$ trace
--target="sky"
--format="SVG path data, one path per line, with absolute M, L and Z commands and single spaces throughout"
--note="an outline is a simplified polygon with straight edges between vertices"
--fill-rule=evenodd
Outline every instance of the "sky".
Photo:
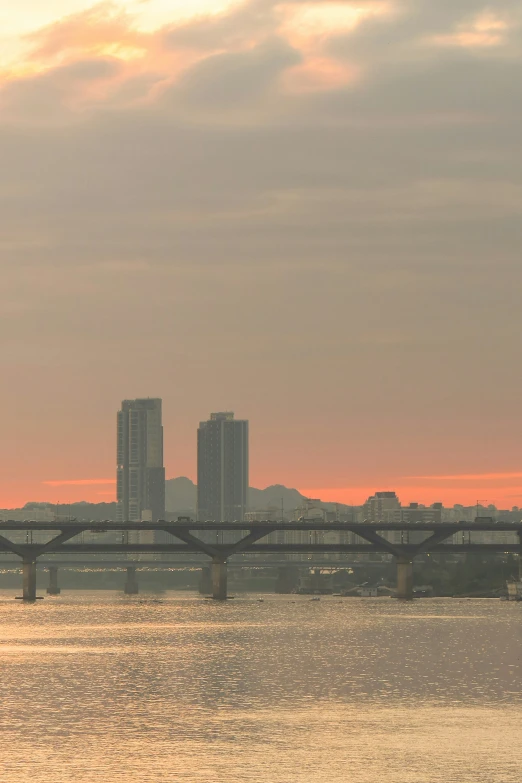
M 114 499 L 115 413 L 125 397 L 160 396 L 164 402 L 166 475 L 195 477 L 196 428 L 214 410 L 232 410 L 250 421 L 252 486 L 282 483 L 321 499 L 360 504 L 376 490 L 396 490 L 403 502 L 494 503 L 505 508 L 522 505 L 521 345 L 522 221 L 522 7 L 519 0 L 357 0 L 310 2 L 297 0 L 89 2 L 85 0 L 19 0 L 0 7 L 0 124 L 1 406 L 0 508 L 36 501 L 110 500 Z

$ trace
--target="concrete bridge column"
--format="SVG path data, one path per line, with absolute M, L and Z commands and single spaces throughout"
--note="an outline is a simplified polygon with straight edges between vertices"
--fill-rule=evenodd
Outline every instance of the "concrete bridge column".
M 135 595 L 139 593 L 139 586 L 136 572 L 137 570 L 135 566 L 128 566 L 126 569 L 126 579 L 124 589 L 124 593 L 127 595 Z
M 297 586 L 299 579 L 298 571 L 296 568 L 288 567 L 280 567 L 278 570 L 278 574 L 275 588 L 275 592 L 281 594 L 291 594 L 292 592 Z
M 50 566 L 48 570 L 49 572 L 49 584 L 47 588 L 47 594 L 52 595 L 60 595 L 61 591 L 58 585 L 58 566 Z
M 36 601 L 36 559 L 24 559 L 22 568 L 23 570 L 23 592 L 22 599 L 25 601 Z
M 199 593 L 203 595 L 209 595 L 212 591 L 212 582 L 211 569 L 208 567 L 203 567 L 201 570 L 198 588 Z
M 227 560 L 215 559 L 212 562 L 211 570 L 212 580 L 212 598 L 216 600 L 227 600 Z
M 322 586 L 322 577 L 320 568 L 314 568 L 311 573 L 311 589 L 314 591 L 319 591 Z
M 413 563 L 412 559 L 405 557 L 397 557 L 397 598 L 403 600 L 413 600 Z

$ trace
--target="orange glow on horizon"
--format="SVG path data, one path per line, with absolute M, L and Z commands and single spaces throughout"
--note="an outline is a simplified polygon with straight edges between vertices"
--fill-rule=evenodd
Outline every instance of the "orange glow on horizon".
M 501 486 L 489 484 L 471 485 L 465 482 L 458 485 L 452 477 L 447 486 L 405 483 L 400 480 L 394 481 L 380 481 L 370 484 L 341 487 L 303 487 L 296 485 L 299 492 L 306 497 L 319 499 L 323 502 L 360 506 L 377 491 L 395 491 L 404 506 L 414 501 L 428 506 L 435 502 L 442 502 L 446 508 L 455 505 L 473 506 L 478 502 L 484 506 L 492 504 L 499 508 L 510 509 L 514 506 L 522 505 L 522 483 Z M 22 507 L 28 502 L 40 502 L 64 505 L 83 501 L 92 503 L 115 502 L 115 479 L 103 479 L 63 480 L 35 482 L 29 486 L 21 483 L 16 487 L 4 487 L 0 497 L 0 507 L 5 509 Z M 260 487 L 283 482 L 287 487 L 295 486 L 294 482 L 275 477 L 268 481 L 251 480 L 252 485 Z M 522 474 L 500 474 L 501 475 L 517 477 Z M 499 474 L 483 474 L 489 476 Z
M 63 486 L 96 486 L 108 484 L 116 484 L 116 479 L 80 479 L 72 480 L 49 480 L 41 482 L 46 486 L 56 487 Z
M 522 472 L 508 472 L 504 473 L 494 473 L 472 474 L 460 474 L 438 475 L 408 476 L 407 478 L 411 480 L 416 479 L 421 480 L 444 481 L 469 480 L 482 482 L 484 481 L 499 480 L 517 478 L 522 478 Z

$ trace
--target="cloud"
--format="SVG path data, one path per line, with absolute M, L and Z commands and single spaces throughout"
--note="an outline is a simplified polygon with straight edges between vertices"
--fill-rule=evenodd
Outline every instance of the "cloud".
M 91 425 L 104 400 L 148 392 L 136 377 L 165 389 L 180 406 L 212 406 L 211 393 L 258 413 L 260 438 L 290 439 L 295 453 L 307 453 L 308 427 L 316 427 L 317 454 L 286 480 L 300 486 L 333 486 L 362 465 L 383 475 L 392 461 L 398 474 L 451 475 L 483 475 L 481 457 L 500 438 L 499 471 L 517 460 L 519 368 L 522 187 L 520 116 L 521 15 L 516 2 L 473 0 L 391 0 L 387 3 L 351 4 L 341 34 L 324 20 L 318 30 L 304 22 L 303 8 L 321 16 L 317 3 L 246 2 L 225 13 L 143 33 L 132 18 L 106 3 L 42 30 L 28 42 L 26 61 L 2 79 L 0 246 L 4 291 L 0 344 L 8 372 L 23 380 L 20 401 L 5 387 L 8 403 L 33 410 L 34 377 L 44 378 L 65 397 L 77 397 Z M 102 475 L 111 468 L 80 456 L 71 468 L 78 475 Z M 39 423 L 42 438 L 52 438 L 63 408 Z M 497 38 L 487 47 L 464 36 L 489 31 Z M 59 449 L 66 454 L 70 427 L 63 425 Z M 460 450 L 460 443 L 473 444 L 473 461 Z M 269 443 L 264 461 L 277 468 Z M 49 469 L 62 476 L 69 467 L 59 464 Z M 179 378 L 188 379 L 195 392 L 188 394 Z M 179 472 L 191 473 L 191 464 L 180 464 Z M 484 28 L 486 11 L 495 17 Z
M 108 48 L 113 55 L 119 53 L 125 55 L 133 50 L 139 52 L 146 48 L 150 36 L 134 28 L 132 17 L 123 10 L 119 4 L 105 1 L 94 5 L 90 8 L 64 17 L 40 30 L 26 35 L 25 39 L 31 47 L 30 59 L 42 62 L 56 62 L 75 54 L 89 52 L 105 56 Z
M 275 3 L 270 0 L 252 0 L 252 2 L 244 2 L 233 6 L 231 10 L 221 14 L 202 15 L 183 23 L 166 27 L 163 32 L 162 39 L 165 47 L 172 49 L 184 48 L 197 49 L 204 53 L 234 49 L 247 47 L 250 42 L 275 35 L 277 23 L 274 13 Z
M 0 93 L 0 105 L 4 107 L 5 116 L 21 121 L 30 121 L 37 115 L 37 123 L 62 123 L 69 113 L 80 105 L 84 107 L 87 102 L 98 104 L 103 97 L 106 84 L 117 78 L 121 72 L 120 63 L 116 59 L 98 58 L 78 60 L 55 67 L 31 77 L 7 83 Z
M 188 100 L 191 106 L 197 106 L 224 111 L 246 102 L 251 106 L 265 93 L 268 88 L 277 86 L 277 79 L 283 70 L 301 62 L 299 53 L 282 40 L 275 38 L 242 52 L 223 53 L 211 55 L 190 68 L 181 78 L 179 86 L 173 93 L 174 100 L 181 91 L 184 103 Z
M 150 35 L 147 39 L 156 52 L 158 40 L 174 41 L 176 32 L 232 29 L 236 39 L 216 42 L 231 49 L 217 54 L 213 43 L 202 41 L 197 62 L 188 61 L 174 77 L 168 70 L 136 75 L 134 64 L 106 55 L 70 61 L 33 78 L 14 80 L 2 93 L 10 108 L 12 125 L 1 130 L 6 159 L 3 175 L 5 237 L 15 242 L 10 257 L 19 265 L 37 258 L 53 268 L 66 267 L 89 290 L 103 297 L 101 273 L 110 275 L 115 264 L 141 265 L 160 274 L 192 264 L 247 263 L 261 276 L 267 259 L 283 260 L 288 268 L 308 264 L 343 269 L 352 291 L 383 285 L 385 266 L 393 259 L 395 279 L 404 273 L 404 296 L 421 292 L 428 279 L 432 290 L 449 297 L 447 304 L 458 322 L 467 298 L 481 283 L 480 265 L 498 245 L 496 236 L 503 234 L 497 263 L 509 264 L 516 257 L 522 204 L 518 138 L 513 121 L 520 90 L 519 63 L 510 56 L 440 55 L 414 68 L 410 58 L 426 58 L 417 36 L 426 29 L 444 31 L 485 8 L 478 1 L 441 5 L 434 18 L 429 4 L 399 4 L 396 13 L 384 13 L 358 25 L 341 41 L 362 72 L 357 81 L 331 89 L 328 81 L 312 94 L 288 93 L 286 78 L 297 67 L 311 67 L 306 56 L 275 35 L 280 19 L 280 3 L 246 3 L 236 11 Z M 110 23 L 111 5 L 106 4 L 64 23 L 66 31 L 101 26 L 100 41 L 133 24 L 125 17 Z M 387 66 L 375 70 L 367 64 L 376 55 L 376 29 L 393 39 L 398 26 L 409 53 L 407 60 L 389 50 Z M 59 24 L 36 37 L 40 52 L 52 57 L 66 37 Z M 437 323 L 436 339 L 444 339 L 446 327 L 428 306 L 416 328 L 417 338 Z M 266 21 L 256 41 L 254 24 L 243 32 L 235 13 Z M 468 276 L 469 262 L 477 269 L 466 294 L 457 285 Z M 34 129 L 52 110 L 52 126 L 43 132 Z M 62 273 L 61 282 L 59 288 L 69 289 L 69 274 Z M 409 320 L 398 306 L 393 319 Z M 339 39 L 329 34 L 321 47 Z M 495 328 L 500 328 L 504 315 L 499 313 Z M 369 47 L 358 63 L 358 50 Z M 371 334 L 383 328 L 374 323 Z

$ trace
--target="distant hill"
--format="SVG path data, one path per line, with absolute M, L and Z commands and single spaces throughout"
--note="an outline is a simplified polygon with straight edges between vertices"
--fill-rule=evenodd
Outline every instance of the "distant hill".
M 298 490 L 288 488 L 282 485 L 273 485 L 264 489 L 250 488 L 249 493 L 249 509 L 254 510 L 267 510 L 271 508 L 281 509 L 282 502 L 285 509 L 293 509 L 302 504 L 305 498 Z M 166 481 L 166 508 L 168 512 L 183 511 L 195 513 L 197 502 L 197 486 L 189 479 L 185 477 L 178 477 Z
M 165 485 L 165 504 L 167 512 L 182 511 L 186 511 L 195 514 L 197 503 L 197 487 L 188 477 L 179 477 L 166 480 Z
M 249 488 L 249 506 L 251 510 L 268 510 L 272 508 L 281 509 L 282 504 L 287 511 L 302 505 L 306 498 L 298 490 L 290 488 L 277 484 L 263 489 Z
M 277 484 L 263 489 L 249 488 L 249 510 L 260 511 L 275 509 L 280 510 L 282 504 L 286 513 L 302 505 L 306 498 L 298 490 Z M 167 517 L 172 518 L 176 515 L 188 515 L 195 518 L 197 502 L 197 485 L 187 477 L 177 477 L 165 481 L 166 509 Z M 59 508 L 60 515 L 100 521 L 104 519 L 116 519 L 117 503 L 98 503 L 78 502 L 66 505 L 62 504 Z M 56 510 L 56 506 L 48 503 L 31 502 L 25 505 L 24 510 L 27 510 L 27 518 L 30 518 L 30 510 L 45 509 Z M 335 504 L 329 503 L 320 503 L 323 507 L 333 509 Z

